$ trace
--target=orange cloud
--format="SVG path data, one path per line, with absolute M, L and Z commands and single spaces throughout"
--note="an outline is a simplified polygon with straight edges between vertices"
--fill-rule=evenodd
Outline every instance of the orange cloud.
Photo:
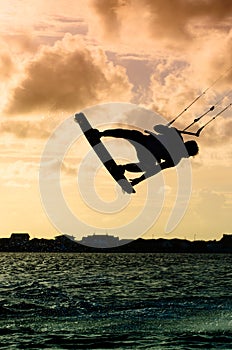
M 121 0 L 94 0 L 92 1 L 93 7 L 99 17 L 100 20 L 104 30 L 103 34 L 105 37 L 109 37 L 111 38 L 118 34 L 120 27 L 121 23 L 121 19 L 119 15 L 119 9 L 122 7 L 123 3 Z M 125 4 L 128 5 L 128 1 L 125 1 Z
M 34 122 L 26 121 L 14 120 L 6 121 L 7 120 L 0 122 L 0 132 L 3 133 L 11 133 L 20 138 L 46 138 L 50 136 L 50 132 L 52 128 L 51 124 L 49 121 L 45 120 Z
M 225 20 L 231 20 L 232 4 L 230 0 L 226 0 L 222 1 L 214 0 L 209 1 L 205 0 L 165 0 L 134 0 L 133 2 L 129 0 L 92 0 L 92 7 L 99 16 L 102 25 L 104 25 L 104 35 L 112 39 L 112 35 L 119 36 L 124 27 L 130 34 L 130 26 L 134 26 L 134 33 L 138 33 L 145 28 L 148 30 L 147 34 L 159 41 L 165 39 L 172 39 L 173 45 L 178 44 L 178 41 L 182 40 L 186 43 L 190 39 L 194 38 L 195 34 L 202 25 L 199 21 L 204 21 L 204 27 L 216 27 L 221 30 L 227 30 L 230 23 L 225 24 Z
M 8 48 L 1 48 L 0 53 L 0 75 L 1 83 L 4 81 L 8 81 L 11 77 L 12 75 L 15 71 L 15 64 L 9 50 L 6 49 Z
M 20 55 L 24 56 L 28 54 L 33 54 L 37 51 L 40 44 L 40 40 L 36 37 L 28 32 L 21 32 L 19 33 L 9 33 L 2 36 L 3 40 L 5 41 L 5 45 L 7 45 L 8 46 L 11 53 L 17 55 L 21 54 Z
M 69 34 L 65 36 L 63 40 L 58 42 L 52 47 L 42 47 L 34 57 L 29 61 L 24 70 L 24 76 L 10 92 L 10 96 L 7 104 L 5 108 L 5 113 L 10 114 L 33 113 L 34 111 L 63 110 L 70 112 L 93 104 L 115 100 L 128 101 L 131 99 L 131 85 L 129 82 L 124 68 L 114 64 L 108 60 L 104 52 L 99 49 L 87 48 L 82 42 L 78 36 L 73 36 Z
M 148 18 L 150 30 L 154 37 L 162 38 L 166 37 L 178 40 L 182 39 L 186 41 L 195 37 L 195 35 L 198 31 L 196 26 L 202 26 L 207 28 L 207 26 L 215 26 L 225 20 L 230 19 L 231 16 L 232 4 L 230 0 L 220 1 L 215 0 L 207 1 L 197 0 L 193 1 L 189 0 L 169 0 L 165 1 L 159 0 L 144 0 L 142 1 L 144 8 L 149 9 L 150 14 Z

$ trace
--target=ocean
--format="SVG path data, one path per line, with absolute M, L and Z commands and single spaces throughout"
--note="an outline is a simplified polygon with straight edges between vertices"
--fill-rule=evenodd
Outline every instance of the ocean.
M 232 349 L 232 255 L 228 254 L 112 254 L 11 253 L 0 253 L 0 349 L 163 349 Z

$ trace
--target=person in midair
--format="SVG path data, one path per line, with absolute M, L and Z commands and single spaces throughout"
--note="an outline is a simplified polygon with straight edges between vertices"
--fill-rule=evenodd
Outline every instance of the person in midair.
M 126 129 L 110 129 L 102 131 L 95 129 L 99 137 L 107 137 L 122 138 L 128 140 L 134 147 L 137 154 L 138 162 L 119 165 L 119 169 L 123 175 L 125 171 L 139 173 L 143 172 L 143 175 L 137 178 L 130 180 L 132 186 L 133 186 L 165 169 L 176 166 L 182 159 L 197 155 L 199 151 L 198 145 L 196 141 L 192 140 L 185 142 L 181 134 L 183 133 L 193 135 L 193 133 L 187 132 L 182 132 L 175 128 L 163 125 L 156 125 L 154 128 L 155 133 L 145 130 L 145 134 L 139 131 Z

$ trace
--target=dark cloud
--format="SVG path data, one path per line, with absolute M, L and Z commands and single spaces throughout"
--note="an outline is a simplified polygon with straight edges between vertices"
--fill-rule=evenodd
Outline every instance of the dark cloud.
M 120 0 L 92 0 L 94 10 L 95 10 L 99 17 L 102 25 L 103 25 L 105 30 L 104 31 L 105 36 L 111 38 L 119 34 L 120 24 L 121 26 L 121 20 L 118 11 L 124 3 Z M 127 5 L 129 1 L 125 1 L 126 6 Z
M 68 112 L 101 102 L 106 102 L 112 100 L 129 100 L 131 95 L 131 86 L 128 81 L 124 68 L 114 65 L 108 61 L 106 56 L 101 50 L 90 50 L 85 47 L 79 39 L 71 35 L 66 35 L 62 41 L 58 42 L 51 48 L 47 47 L 41 48 L 37 55 L 29 62 L 25 68 L 23 78 L 11 92 L 10 97 L 5 109 L 5 113 L 12 114 L 29 113 L 38 110 L 64 110 Z
M 151 36 L 160 40 L 167 38 L 178 40 L 182 39 L 186 41 L 194 36 L 193 28 L 199 26 L 210 26 L 216 27 L 221 30 L 228 30 L 228 26 L 219 26 L 222 21 L 231 19 L 232 15 L 232 2 L 229 0 L 217 1 L 219 0 L 164 0 L 126 0 L 122 1 L 118 0 L 92 0 L 93 8 L 99 16 L 102 23 L 105 27 L 105 35 L 111 37 L 113 33 L 119 36 L 121 27 L 129 28 L 133 21 L 128 21 L 132 12 L 137 11 L 137 15 L 134 22 L 137 26 L 138 31 L 143 27 L 144 23 L 147 25 Z
M 155 37 L 164 37 L 188 39 L 195 35 L 191 29 L 191 25 L 202 25 L 203 20 L 203 26 L 208 25 L 214 26 L 221 21 L 230 18 L 232 14 L 232 2 L 228 0 L 221 1 L 215 0 L 172 0 L 163 1 L 161 0 L 142 0 L 146 8 L 149 9 L 150 14 L 149 19 L 150 28 L 152 33 Z
M 0 74 L 1 82 L 6 80 L 10 79 L 12 75 L 15 71 L 15 65 L 11 56 L 9 52 L 5 51 L 1 51 L 3 52 L 0 52 Z

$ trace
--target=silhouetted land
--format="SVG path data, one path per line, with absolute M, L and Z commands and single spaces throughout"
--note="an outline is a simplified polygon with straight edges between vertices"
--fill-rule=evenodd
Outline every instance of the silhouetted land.
M 110 248 L 95 248 L 83 245 L 71 239 L 64 235 L 58 236 L 54 239 L 37 239 L 39 238 L 30 239 L 29 234 L 17 234 L 13 233 L 10 238 L 4 238 L 0 239 L 0 252 L 61 252 L 80 253 L 84 252 L 115 253 L 232 253 L 232 235 L 224 234 L 220 241 L 213 240 L 213 241 L 191 241 L 180 239 L 141 239 L 141 238 L 134 240 L 127 244 Z

